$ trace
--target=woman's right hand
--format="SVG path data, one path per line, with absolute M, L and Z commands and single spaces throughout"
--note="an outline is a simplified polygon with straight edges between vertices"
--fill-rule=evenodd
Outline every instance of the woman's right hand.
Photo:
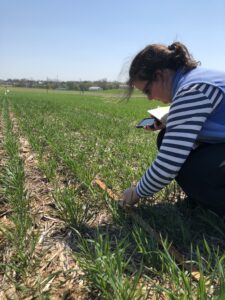
M 166 127 L 164 126 L 166 125 L 164 125 L 157 119 L 152 115 L 150 113 L 149 117 L 152 118 L 156 119 L 155 120 L 154 127 L 149 126 L 147 125 L 143 127 L 145 129 L 143 130 L 152 131 L 160 130 Z
M 151 128 L 153 127 L 147 125 L 143 127 L 145 129 L 143 130 L 151 131 L 155 131 L 160 130 L 164 128 L 165 128 L 165 124 L 164 126 L 160 121 L 156 120 L 154 124 L 154 128 Z

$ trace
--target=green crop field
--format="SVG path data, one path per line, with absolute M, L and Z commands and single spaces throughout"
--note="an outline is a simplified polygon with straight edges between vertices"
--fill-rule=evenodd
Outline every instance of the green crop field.
M 161 243 L 140 225 L 99 187 L 92 183 L 97 175 L 117 194 L 137 182 L 156 156 L 156 133 L 151 133 L 135 128 L 135 124 L 147 115 L 147 110 L 160 104 L 156 102 L 149 102 L 137 92 L 129 101 L 122 100 L 121 91 L 79 92 L 54 91 L 22 89 L 12 89 L 7 95 L 1 89 L 0 102 L 1 115 L 0 120 L 0 172 L 0 295 L 0 299 L 108 299 L 116 300 L 147 299 L 225 299 L 225 284 L 224 280 L 225 264 L 225 219 L 221 218 L 209 211 L 204 211 L 199 207 L 191 209 L 186 206 L 183 193 L 174 182 L 150 199 L 143 200 L 134 210 L 144 221 L 161 235 Z M 169 253 L 172 246 L 176 248 L 190 268 L 199 272 L 199 280 L 194 280 L 190 272 Z

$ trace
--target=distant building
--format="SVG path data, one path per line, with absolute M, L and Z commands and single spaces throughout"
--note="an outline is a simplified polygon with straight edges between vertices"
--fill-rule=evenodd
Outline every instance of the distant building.
M 56 90 L 67 90 L 67 88 L 65 87 L 60 87 L 56 88 Z
M 93 86 L 91 87 L 89 87 L 88 90 L 91 91 L 99 91 L 103 89 L 101 87 Z
M 120 84 L 119 87 L 121 89 L 128 89 L 128 85 L 124 84 Z

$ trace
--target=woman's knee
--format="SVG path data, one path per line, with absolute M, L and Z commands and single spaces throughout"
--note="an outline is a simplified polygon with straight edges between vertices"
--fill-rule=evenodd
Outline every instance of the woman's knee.
M 199 204 L 203 207 L 211 210 L 219 214 L 225 215 L 225 167 L 223 163 L 225 158 L 224 156 L 225 150 L 225 145 L 203 145 L 203 147 L 200 147 L 195 150 L 193 150 L 177 175 L 176 180 L 181 187 L 187 195 L 195 200 Z

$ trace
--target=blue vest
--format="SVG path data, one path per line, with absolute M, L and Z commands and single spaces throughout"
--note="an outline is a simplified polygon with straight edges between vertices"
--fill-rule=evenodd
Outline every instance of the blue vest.
M 221 102 L 217 107 L 207 119 L 202 128 L 197 139 L 198 141 L 212 143 L 225 142 L 225 72 L 215 71 L 205 69 L 198 67 L 184 74 L 180 71 L 176 72 L 173 82 L 173 98 L 175 97 L 178 91 L 188 85 L 195 83 L 207 83 L 214 86 L 218 87 L 222 91 L 224 96 Z

